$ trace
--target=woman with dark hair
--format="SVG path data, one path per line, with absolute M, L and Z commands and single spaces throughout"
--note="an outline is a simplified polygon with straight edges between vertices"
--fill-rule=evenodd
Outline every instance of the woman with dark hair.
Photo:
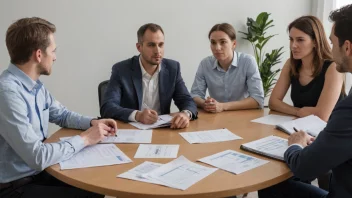
M 272 92 L 269 102 L 269 108 L 276 111 L 300 117 L 304 117 L 313 114 L 320 117 L 323 120 L 327 121 L 336 103 L 345 96 L 344 87 L 343 74 L 336 71 L 336 65 L 332 60 L 331 49 L 329 45 L 322 25 L 318 18 L 311 16 L 302 16 L 291 23 L 288 27 L 290 43 L 290 59 L 287 60 L 283 68 L 277 83 Z M 289 88 L 291 84 L 291 98 L 294 106 L 292 106 L 282 101 Z
M 323 120 L 327 121 L 336 103 L 345 96 L 344 89 L 343 75 L 336 70 L 336 65 L 332 60 L 331 48 L 328 42 L 322 25 L 318 18 L 311 16 L 302 16 L 291 23 L 288 27 L 290 42 L 290 59 L 287 60 L 283 68 L 278 81 L 271 95 L 269 102 L 269 108 L 276 111 L 297 116 L 302 117 L 314 114 Z M 328 191 L 328 186 L 330 173 L 318 177 L 319 187 Z M 282 101 L 291 84 L 291 98 L 293 102 L 293 106 L 289 105 Z
M 234 28 L 228 23 L 222 23 L 213 26 L 208 35 L 210 41 L 210 45 L 213 55 L 205 58 L 201 62 L 197 71 L 194 82 L 191 89 L 191 94 L 198 107 L 202 108 L 206 111 L 214 113 L 230 110 L 262 108 L 263 107 L 264 95 L 262 83 L 257 64 L 253 56 L 235 51 L 236 43 L 236 33 Z M 205 98 L 206 92 L 207 88 L 210 96 Z

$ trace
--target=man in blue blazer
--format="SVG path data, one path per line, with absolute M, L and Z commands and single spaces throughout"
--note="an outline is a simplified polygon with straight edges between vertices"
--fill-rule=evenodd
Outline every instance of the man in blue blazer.
M 325 191 L 314 186 L 290 179 L 284 182 L 258 192 L 260 198 L 268 197 L 272 198 L 283 197 L 287 198 L 291 197 L 304 198 L 345 198 L 352 197 L 352 101 L 352 95 L 350 95 L 338 103 L 335 107 L 325 129 L 319 135 L 315 140 L 305 132 L 301 131 L 295 133 L 290 136 L 288 141 L 289 147 L 285 153 L 284 159 L 296 177 L 305 180 L 312 179 L 329 171 L 332 170 L 332 175 L 330 179 L 329 192 Z M 340 72 L 348 72 L 352 73 L 352 5 L 348 5 L 330 14 L 330 18 L 334 23 L 330 37 L 332 44 L 332 50 L 334 61 L 337 65 L 336 69 Z
M 166 114 L 170 114 L 170 106 L 173 99 L 180 112 L 173 114 L 171 128 L 184 128 L 189 126 L 189 120 L 197 119 L 197 108 L 186 87 L 181 75 L 180 68 L 180 64 L 176 61 L 164 58 L 164 34 L 162 28 L 156 24 L 149 23 L 140 27 L 137 33 L 138 41 L 136 46 L 141 55 L 116 63 L 112 69 L 112 73 L 100 110 L 102 117 L 120 120 L 125 122 L 136 121 L 146 124 L 151 124 L 156 122 L 159 115 Z

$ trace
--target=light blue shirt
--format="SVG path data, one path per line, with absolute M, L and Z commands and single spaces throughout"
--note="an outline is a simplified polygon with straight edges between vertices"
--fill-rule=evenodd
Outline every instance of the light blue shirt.
M 261 79 L 257 64 L 253 56 L 246 54 L 234 51 L 234 58 L 228 70 L 226 71 L 221 68 L 217 60 L 214 56 L 210 56 L 203 59 L 200 64 L 197 71 L 194 82 L 191 89 L 191 98 L 198 97 L 205 99 L 206 91 L 209 88 L 209 96 L 220 102 L 225 102 L 238 101 L 250 97 L 257 101 L 260 107 L 263 108 L 264 98 L 264 93 Z
M 79 151 L 84 147 L 84 141 L 79 135 L 75 136 L 65 141 L 61 141 L 56 143 L 45 143 L 41 142 L 48 136 L 48 123 L 49 121 L 63 127 L 82 129 L 86 129 L 90 127 L 90 121 L 93 119 L 89 117 L 84 117 L 68 110 L 52 97 L 40 81 L 34 81 L 15 65 L 11 64 L 0 76 L 0 174 L 0 183 L 4 183 L 28 176 L 35 175 L 47 167 L 69 158 Z

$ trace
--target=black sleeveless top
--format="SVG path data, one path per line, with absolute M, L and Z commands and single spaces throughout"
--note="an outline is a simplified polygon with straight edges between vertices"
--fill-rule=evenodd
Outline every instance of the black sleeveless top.
M 303 86 L 300 84 L 299 79 L 298 77 L 291 76 L 291 98 L 294 105 L 294 107 L 302 108 L 303 107 L 314 107 L 316 106 L 323 88 L 325 80 L 325 75 L 328 68 L 331 65 L 332 61 L 324 61 L 324 62 L 321 73 L 308 83 L 307 85 Z M 344 94 L 342 92 L 338 100 L 339 101 L 344 98 Z

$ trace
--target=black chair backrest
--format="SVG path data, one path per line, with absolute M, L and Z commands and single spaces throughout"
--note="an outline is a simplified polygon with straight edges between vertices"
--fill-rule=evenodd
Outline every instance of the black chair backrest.
M 99 103 L 99 107 L 101 107 L 103 98 L 107 88 L 109 81 L 110 80 L 106 80 L 102 82 L 101 82 L 98 87 L 98 91 Z

